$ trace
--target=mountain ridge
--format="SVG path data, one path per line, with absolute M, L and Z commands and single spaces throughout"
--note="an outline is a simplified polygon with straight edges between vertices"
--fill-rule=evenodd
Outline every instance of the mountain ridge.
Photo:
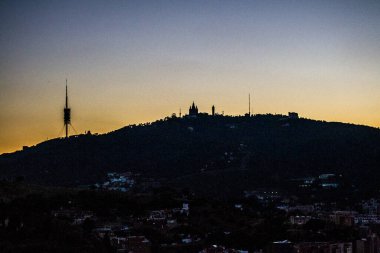
M 67 139 L 55 139 L 43 142 L 26 150 L 13 153 L 0 155 L 0 166 L 3 178 L 9 179 L 22 176 L 27 181 L 40 184 L 70 186 L 99 182 L 111 171 L 119 172 L 130 171 L 185 187 L 207 188 L 211 184 L 219 185 L 218 189 L 225 185 L 226 191 L 233 189 L 240 191 L 249 187 L 281 185 L 290 178 L 311 176 L 320 173 L 332 173 L 343 174 L 352 180 L 354 184 L 363 187 L 376 187 L 376 182 L 380 177 L 380 130 L 372 127 L 336 122 L 328 122 L 305 119 L 292 119 L 283 115 L 227 116 L 201 114 L 197 117 L 170 117 L 147 124 L 132 125 L 101 135 L 85 135 L 73 136 Z

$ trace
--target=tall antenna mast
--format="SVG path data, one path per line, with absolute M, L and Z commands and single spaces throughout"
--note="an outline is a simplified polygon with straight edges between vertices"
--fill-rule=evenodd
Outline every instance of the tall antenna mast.
M 68 106 L 68 100 L 67 83 L 67 78 L 66 81 L 66 99 L 64 111 L 64 122 L 66 135 L 65 135 L 67 139 L 68 137 L 68 128 L 71 123 L 71 110 Z
M 249 111 L 248 116 L 251 116 L 251 112 L 250 99 L 250 92 L 249 95 Z
M 68 108 L 68 98 L 67 85 L 67 78 L 66 81 L 66 99 L 65 108 Z

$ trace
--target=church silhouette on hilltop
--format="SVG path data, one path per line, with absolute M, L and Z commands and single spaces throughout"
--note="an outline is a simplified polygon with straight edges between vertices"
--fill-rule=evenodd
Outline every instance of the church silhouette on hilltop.
M 189 108 L 189 110 L 188 117 L 192 117 L 193 118 L 199 116 L 201 114 L 206 114 L 207 116 L 207 113 L 200 113 L 197 106 L 195 105 L 194 100 L 193 102 Z M 211 113 L 213 113 L 210 115 L 214 116 L 215 114 L 215 106 L 213 105 L 211 109 Z
M 197 116 L 198 114 L 198 107 L 195 105 L 194 100 L 193 102 L 189 109 L 189 114 L 187 115 L 192 116 Z

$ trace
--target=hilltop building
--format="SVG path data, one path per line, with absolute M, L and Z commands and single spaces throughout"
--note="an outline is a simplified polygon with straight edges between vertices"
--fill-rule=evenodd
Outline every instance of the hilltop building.
M 197 116 L 198 114 L 198 107 L 195 105 L 194 100 L 193 102 L 189 109 L 189 116 Z
M 288 118 L 291 119 L 298 119 L 299 118 L 298 113 L 294 112 L 289 112 L 288 114 Z

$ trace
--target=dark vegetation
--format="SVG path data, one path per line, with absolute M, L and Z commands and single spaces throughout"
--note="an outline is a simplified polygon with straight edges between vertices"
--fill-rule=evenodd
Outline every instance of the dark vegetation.
M 377 189 L 380 178 L 380 130 L 370 127 L 339 123 L 332 123 L 303 119 L 290 119 L 281 115 L 257 115 L 253 117 L 211 116 L 201 115 L 197 118 L 167 118 L 150 124 L 129 126 L 104 135 L 82 135 L 65 139 L 55 139 L 41 143 L 26 150 L 0 156 L 0 169 L 2 177 L 10 179 L 21 177 L 26 181 L 46 185 L 76 186 L 83 184 L 90 184 L 101 181 L 107 172 L 113 171 L 118 172 L 130 171 L 151 177 L 173 186 L 178 185 L 190 188 L 200 193 L 216 196 L 235 196 L 244 190 L 260 187 L 285 187 L 289 179 L 328 173 L 342 174 L 356 187 L 364 191 L 372 192 Z

